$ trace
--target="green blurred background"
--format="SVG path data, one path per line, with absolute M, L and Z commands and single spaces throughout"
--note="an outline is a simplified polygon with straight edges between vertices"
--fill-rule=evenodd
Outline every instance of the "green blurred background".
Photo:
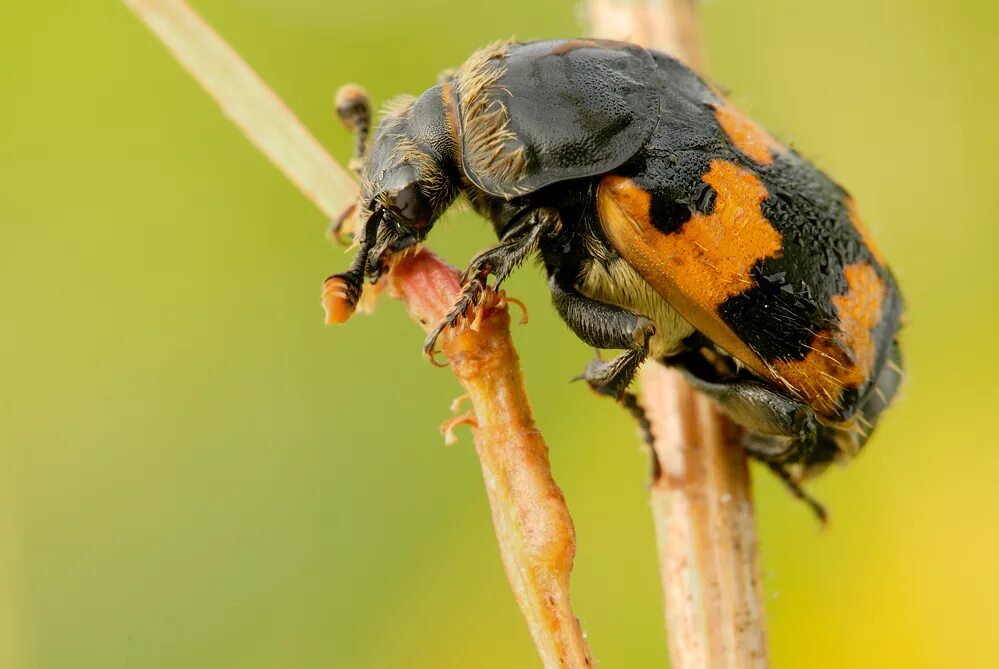
M 0 287 L 4 316 L 0 336 L 0 667 L 7 669 L 234 667 L 245 668 L 536 667 L 535 653 L 502 574 L 471 439 L 445 449 L 436 430 L 458 388 L 450 375 L 423 362 L 420 332 L 392 302 L 342 328 L 324 328 L 318 299 L 321 280 L 349 259 L 323 239 L 325 220 L 238 133 L 138 21 L 120 3 L 3 3 L 0 10 Z M 999 667 L 999 517 L 996 500 L 999 457 L 995 436 L 997 189 L 997 5 L 991 2 L 714 0 L 703 9 L 712 76 L 733 91 L 734 100 L 852 189 L 908 297 L 908 385 L 864 455 L 849 469 L 832 471 L 811 487 L 835 514 L 826 532 L 763 471 L 755 471 L 772 656 L 777 667 Z M 573 582 L 575 604 L 602 667 L 650 667 L 666 665 L 658 575 L 646 498 L 647 464 L 624 413 L 568 381 L 591 356 L 549 309 L 540 272 L 527 268 L 510 281 L 509 291 L 532 305 L 532 322 L 515 333 L 536 411 L 576 523 L 579 544 Z M 197 0 L 195 4 L 339 157 L 347 157 L 351 141 L 331 117 L 331 95 L 346 80 L 362 81 L 378 102 L 400 92 L 418 93 L 483 43 L 512 35 L 525 39 L 578 34 L 575 4 L 511 0 L 455 8 L 454 1 Z M 491 239 L 485 224 L 461 214 L 440 225 L 432 246 L 459 265 Z

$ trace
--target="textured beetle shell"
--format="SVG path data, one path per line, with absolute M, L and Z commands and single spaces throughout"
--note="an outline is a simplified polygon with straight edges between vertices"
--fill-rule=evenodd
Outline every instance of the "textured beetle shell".
M 658 120 L 658 94 L 655 77 L 656 66 L 647 50 L 625 43 L 594 40 L 562 40 L 545 42 L 497 44 L 478 51 L 454 74 L 461 142 L 461 160 L 466 175 L 477 187 L 494 196 L 509 197 L 526 194 L 552 183 L 597 175 L 619 166 L 635 154 L 649 138 Z
M 852 418 L 871 390 L 884 368 L 899 327 L 902 302 L 893 277 L 857 221 L 852 202 L 844 190 L 796 152 L 778 145 L 767 133 L 743 117 L 690 70 L 662 54 L 655 54 L 662 93 L 660 122 L 652 137 L 628 164 L 602 179 L 598 197 L 601 226 L 614 248 L 688 320 L 712 340 L 761 376 L 805 400 L 821 417 L 836 422 Z

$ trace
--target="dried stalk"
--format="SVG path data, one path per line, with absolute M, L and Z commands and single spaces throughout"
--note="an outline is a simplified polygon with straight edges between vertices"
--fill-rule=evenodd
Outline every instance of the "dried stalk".
M 569 580 L 575 549 L 574 529 L 561 492 L 551 477 L 546 444 L 534 424 L 516 353 L 509 335 L 509 316 L 502 297 L 493 295 L 475 329 L 465 328 L 441 339 L 442 350 L 471 399 L 474 413 L 463 420 L 477 426 L 474 435 L 504 566 L 545 668 L 577 668 L 593 666 L 588 647 L 569 602 Z M 161 40 L 249 138 L 329 219 L 337 216 L 356 198 L 356 184 L 247 64 L 182 0 L 124 0 Z M 437 322 L 451 306 L 459 288 L 457 272 L 427 251 L 400 260 L 388 278 L 395 295 L 403 299 L 414 319 L 424 324 Z
M 561 492 L 552 477 L 548 459 L 548 449 L 533 419 L 517 355 L 509 334 L 509 316 L 502 294 L 490 294 L 478 329 L 464 328 L 439 340 L 440 347 L 472 403 L 475 447 L 478 453 L 505 570 L 545 667 L 592 667 L 592 658 L 569 601 L 569 579 L 576 545 L 573 524 Z M 447 313 L 459 289 L 458 272 L 426 251 L 398 262 L 390 276 L 391 286 L 401 294 L 412 317 L 429 329 Z
M 766 669 L 769 664 L 761 582 L 757 563 L 756 534 L 747 457 L 738 445 L 739 431 L 709 400 L 693 391 L 678 372 L 652 363 L 642 371 L 643 401 L 651 426 L 656 473 L 649 495 L 656 529 L 671 665 L 675 669 Z M 699 71 L 704 71 L 705 61 L 695 0 L 589 0 L 587 7 L 592 31 L 599 37 L 630 40 L 668 52 Z
M 696 0 L 587 0 L 586 5 L 586 17 L 592 33 L 597 37 L 629 41 L 665 52 L 680 60 L 697 71 L 705 71 L 706 60 Z

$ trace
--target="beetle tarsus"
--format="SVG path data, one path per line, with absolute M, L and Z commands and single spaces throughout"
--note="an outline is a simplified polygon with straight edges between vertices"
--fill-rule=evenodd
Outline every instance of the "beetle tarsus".
M 774 462 L 763 461 L 767 466 L 782 482 L 792 495 L 806 504 L 810 509 L 823 528 L 827 526 L 828 522 L 828 513 L 824 505 L 805 491 L 802 487 L 791 475 L 783 464 Z
M 625 392 L 647 355 L 647 349 L 644 348 L 628 351 L 608 361 L 593 360 L 589 363 L 581 376 L 596 393 L 612 397 L 619 401 L 623 399 Z
M 529 255 L 537 250 L 541 239 L 548 231 L 556 228 L 559 223 L 558 213 L 554 209 L 540 208 L 527 213 L 524 224 L 516 227 L 517 233 L 510 235 L 499 244 L 478 254 L 461 276 L 463 287 L 453 307 L 424 341 L 424 351 L 429 354 L 439 336 L 447 329 L 453 329 L 463 322 L 471 320 L 473 324 L 477 324 L 482 315 L 476 312 L 483 296 L 488 289 L 488 277 L 493 276 L 492 291 L 498 291 L 501 284 Z
M 651 448 L 654 443 L 654 436 L 651 430 L 651 423 L 644 408 L 638 398 L 636 394 L 629 391 L 625 391 L 620 395 L 619 402 L 635 420 L 637 424 L 644 444 Z
M 465 284 L 451 309 L 431 332 L 424 341 L 424 353 L 428 356 L 432 357 L 437 340 L 446 330 L 455 328 L 468 319 L 471 313 L 478 308 L 483 295 L 488 288 L 485 274 L 479 274 Z

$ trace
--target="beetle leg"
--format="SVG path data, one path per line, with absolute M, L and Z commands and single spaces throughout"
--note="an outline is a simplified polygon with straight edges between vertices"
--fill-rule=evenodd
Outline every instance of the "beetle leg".
M 639 431 L 641 435 L 643 443 L 651 449 L 654 445 L 654 436 L 651 429 L 651 423 L 643 406 L 639 400 L 637 395 L 629 391 L 625 391 L 621 396 L 620 403 L 629 413 L 638 425 Z M 654 455 L 653 460 L 654 465 L 659 463 Z
M 369 256 L 377 228 L 384 214 L 383 210 L 377 208 L 365 223 L 363 235 L 360 240 L 358 251 L 348 270 L 331 276 L 325 280 L 323 293 L 324 307 L 327 311 L 327 323 L 344 322 L 354 311 L 363 291 L 364 278 L 369 272 Z
M 529 211 L 523 218 L 522 222 L 512 224 L 509 229 L 503 236 L 500 243 L 480 253 L 474 257 L 462 276 L 462 284 L 480 275 L 494 276 L 493 289 L 498 290 L 502 282 L 529 256 L 536 251 L 543 236 L 550 231 L 557 230 L 560 225 L 560 219 L 557 211 L 547 208 L 540 208 Z
M 817 424 L 813 410 L 806 404 L 780 393 L 757 381 L 741 380 L 714 382 L 705 380 L 685 369 L 685 376 L 693 388 L 709 396 L 737 423 L 760 437 L 752 447 L 755 454 L 769 461 L 780 463 L 800 461 L 810 447 L 814 445 L 817 434 Z
M 596 392 L 622 400 L 626 389 L 640 366 L 647 356 L 649 340 L 655 332 L 655 326 L 650 319 L 626 309 L 589 298 L 581 294 L 567 281 L 557 275 L 551 278 L 549 285 L 554 306 L 568 326 L 586 343 L 597 348 L 628 350 L 610 361 L 595 360 L 589 363 L 581 376 Z
M 488 287 L 486 282 L 487 274 L 481 274 L 470 278 L 464 285 L 451 309 L 428 335 L 424 342 L 424 354 L 433 357 L 436 341 L 445 329 L 455 328 L 459 323 L 468 319 L 472 311 L 477 307 L 482 296 Z
M 620 401 L 624 399 L 626 389 L 630 384 L 648 353 L 647 346 L 643 345 L 639 348 L 625 352 L 608 361 L 594 360 L 588 364 L 579 378 L 585 380 L 593 390 L 600 394 L 606 395 Z
M 542 208 L 529 211 L 521 223 L 514 225 L 499 244 L 475 256 L 461 277 L 463 288 L 451 309 L 424 341 L 424 352 L 428 354 L 433 351 L 436 340 L 445 329 L 453 328 L 472 317 L 488 287 L 489 275 L 494 276 L 492 290 L 498 290 L 503 281 L 529 256 L 536 251 L 543 236 L 549 231 L 559 227 L 559 214 L 553 209 Z
M 770 389 L 762 383 L 751 381 L 709 382 L 685 370 L 685 375 L 693 388 L 711 397 L 726 414 L 749 431 L 743 445 L 747 452 L 774 472 L 793 495 L 807 504 L 822 524 L 826 524 L 827 516 L 825 508 L 805 491 L 788 470 L 788 465 L 807 460 L 817 443 L 818 427 L 813 410 L 808 405 Z
M 632 349 L 609 362 L 595 361 L 590 363 L 579 378 L 584 379 L 598 393 L 615 397 L 637 422 L 644 442 L 651 447 L 653 440 L 650 423 L 636 395 L 625 390 L 647 354 L 647 343 L 656 329 L 650 320 L 625 309 L 597 301 L 582 295 L 567 281 L 558 276 L 553 276 L 550 283 L 553 302 L 563 319 L 578 336 L 590 345 L 600 348 L 627 348 Z
M 809 494 L 804 490 L 798 481 L 793 478 L 785 466 L 771 462 L 763 461 L 767 466 L 781 481 L 792 495 L 803 502 L 807 505 L 823 527 L 828 523 L 828 513 L 824 505 Z

